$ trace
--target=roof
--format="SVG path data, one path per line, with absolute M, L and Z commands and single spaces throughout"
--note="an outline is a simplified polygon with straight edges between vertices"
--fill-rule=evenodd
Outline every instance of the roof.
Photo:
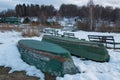
M 19 21 L 19 18 L 15 17 L 8 17 L 4 19 L 7 21 Z

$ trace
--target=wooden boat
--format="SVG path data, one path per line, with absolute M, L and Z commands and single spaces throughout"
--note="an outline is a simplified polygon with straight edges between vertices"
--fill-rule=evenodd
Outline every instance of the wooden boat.
M 76 56 L 81 57 L 88 59 L 102 62 L 109 61 L 109 57 L 110 57 L 108 54 L 108 52 L 103 44 L 100 43 L 87 41 L 78 39 L 79 38 L 75 38 L 71 37 L 73 38 L 68 37 L 60 36 L 44 35 L 42 41 L 52 42 L 53 43 L 57 44 L 66 49 L 69 51 L 70 51 L 71 54 Z
M 75 74 L 79 72 L 78 68 L 74 65 L 73 61 L 69 52 L 70 51 L 68 51 L 65 49 L 55 44 L 47 42 L 42 41 L 44 42 L 42 42 L 34 40 L 20 40 L 18 43 L 18 47 L 19 51 L 21 54 L 21 58 L 27 63 L 31 65 L 34 65 L 35 66 L 42 71 L 46 73 L 48 73 L 55 76 L 64 76 L 64 74 Z

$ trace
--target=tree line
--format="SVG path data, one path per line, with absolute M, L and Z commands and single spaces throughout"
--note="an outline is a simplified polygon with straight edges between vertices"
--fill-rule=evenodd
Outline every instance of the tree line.
M 9 9 L 6 11 L 4 11 L 0 12 L 0 17 L 7 17 L 11 16 L 22 17 L 37 17 L 48 18 L 53 16 L 66 17 L 68 18 L 73 17 L 79 17 L 81 19 L 88 19 L 89 17 L 89 6 L 79 6 L 72 4 L 62 4 L 59 9 L 60 10 L 55 9 L 55 7 L 51 5 L 39 5 L 35 4 L 37 5 L 33 4 L 29 5 L 23 4 L 19 4 L 17 5 L 16 5 L 14 10 L 10 9 Z M 118 22 L 120 19 L 120 8 L 114 8 L 110 6 L 105 7 L 98 5 L 94 5 L 93 8 L 93 18 L 96 20 L 105 20 L 109 21 Z

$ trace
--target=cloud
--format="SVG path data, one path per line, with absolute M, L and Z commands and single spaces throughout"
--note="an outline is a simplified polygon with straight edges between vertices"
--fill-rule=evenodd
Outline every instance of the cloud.
M 10 8 L 14 9 L 15 5 L 18 4 L 24 4 L 22 3 L 29 4 L 37 4 L 42 5 L 43 4 L 48 5 L 52 5 L 56 8 L 59 8 L 61 4 L 64 4 L 62 3 L 67 4 L 75 4 L 79 6 L 86 5 L 89 0 L 0 0 L 0 11 L 6 9 Z M 119 0 L 93 0 L 95 4 L 104 5 L 102 6 L 107 6 L 120 7 L 120 5 Z
M 105 6 L 111 6 L 116 7 L 120 7 L 120 5 L 119 0 L 101 0 L 97 1 L 99 0 L 94 0 L 95 4 L 97 4 Z
M 15 5 L 14 6 L 15 3 L 10 0 L 0 0 L 0 11 L 8 9 L 12 9 L 11 8 L 13 9 Z

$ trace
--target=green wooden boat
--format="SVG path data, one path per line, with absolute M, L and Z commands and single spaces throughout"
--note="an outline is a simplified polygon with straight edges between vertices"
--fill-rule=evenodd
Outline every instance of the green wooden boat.
M 56 76 L 64 76 L 64 74 L 75 74 L 79 72 L 78 68 L 74 65 L 73 61 L 69 52 L 70 51 L 68 51 L 65 49 L 55 44 L 47 42 L 42 41 L 44 42 L 42 42 L 34 40 L 20 40 L 18 43 L 18 47 L 19 51 L 21 54 L 21 58 L 26 62 L 31 65 L 34 65 L 35 66 L 42 71 L 50 74 Z
M 76 56 L 81 57 L 88 59 L 97 61 L 102 62 L 109 61 L 109 57 L 110 57 L 107 50 L 106 49 L 103 44 L 94 42 L 87 41 L 78 39 L 79 38 L 73 38 L 61 36 L 44 35 L 42 41 L 45 41 L 54 43 L 59 45 L 71 52 L 71 54 Z

